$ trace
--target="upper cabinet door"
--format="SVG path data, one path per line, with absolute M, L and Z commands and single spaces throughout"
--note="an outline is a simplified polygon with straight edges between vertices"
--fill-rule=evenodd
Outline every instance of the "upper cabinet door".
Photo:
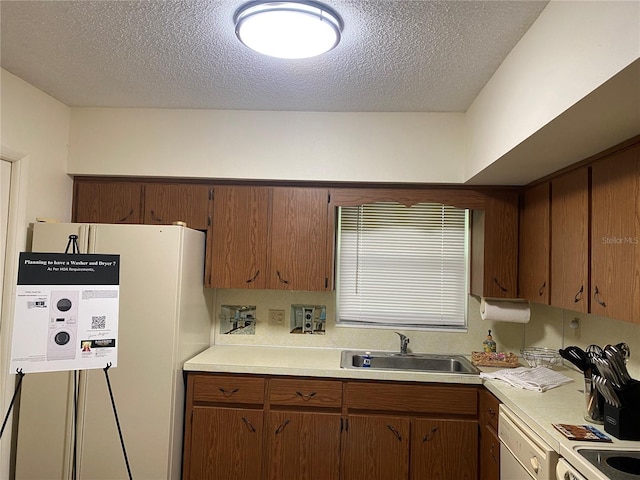
M 524 190 L 523 194 L 520 225 L 519 280 L 520 297 L 524 298 L 533 302 L 545 304 L 549 304 L 549 270 L 550 248 L 550 184 L 546 182 Z
M 551 288 L 550 305 L 560 308 L 587 313 L 589 308 L 589 289 L 588 278 L 589 250 L 589 171 L 586 166 L 552 179 L 551 184 L 551 276 Z
M 185 222 L 190 229 L 207 230 L 210 225 L 210 205 L 212 194 L 212 187 L 207 185 L 189 184 L 172 184 L 148 183 L 145 187 L 145 206 L 144 223 L 156 225 L 160 224 L 167 225 L 177 221 Z
M 640 323 L 640 145 L 636 145 L 594 163 L 592 167 L 592 219 L 591 242 L 592 246 L 591 267 L 591 313 L 612 318 Z
M 517 298 L 518 266 L 518 206 L 519 194 L 514 191 L 505 191 L 501 192 L 488 193 L 485 202 L 485 210 L 473 210 L 471 249 L 472 262 L 471 273 L 471 294 L 484 297 L 505 298 Z
M 328 284 L 327 264 L 328 238 L 327 232 L 328 204 L 328 190 L 318 188 L 274 187 L 273 191 L 271 221 L 271 261 L 270 276 L 268 288 L 279 289 L 318 291 L 326 290 Z
M 264 187 L 241 186 L 216 186 L 214 190 L 213 211 L 213 223 L 211 247 L 211 286 L 215 288 L 253 288 L 262 289 L 267 288 L 268 267 L 267 256 L 270 188 Z
M 107 181 L 103 182 L 83 181 L 76 181 L 73 202 L 74 210 L 73 221 L 81 223 L 114 223 L 135 224 L 142 223 L 142 209 L 144 189 L 140 183 Z

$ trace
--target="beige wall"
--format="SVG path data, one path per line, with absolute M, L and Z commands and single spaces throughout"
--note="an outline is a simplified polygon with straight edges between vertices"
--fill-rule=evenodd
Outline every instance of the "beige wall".
M 640 57 L 640 1 L 574 1 L 552 0 L 488 82 L 467 112 L 467 150 L 464 177 L 468 180 L 514 149 L 516 158 L 521 144 L 597 89 Z M 622 93 L 622 101 L 633 106 L 634 115 L 630 117 L 632 132 L 626 131 L 616 120 L 609 122 L 596 120 L 620 115 L 608 107 L 617 108 L 608 97 L 605 102 L 590 104 L 587 111 L 581 109 L 579 118 L 573 118 L 572 122 L 585 128 L 564 129 L 563 134 L 554 136 L 547 130 L 544 145 L 536 145 L 535 153 L 538 157 L 553 151 L 555 144 L 563 151 L 567 163 L 558 165 L 557 169 L 603 150 L 640 132 L 638 121 L 637 80 L 634 87 L 632 83 L 627 91 Z M 567 144 L 574 144 L 581 157 L 571 159 L 572 150 L 567 148 Z M 531 168 L 529 154 L 518 167 L 525 169 Z M 538 177 L 551 172 L 541 172 Z M 593 122 L 598 129 L 591 128 Z
M 416 352 L 443 353 L 458 353 L 468 355 L 473 351 L 482 351 L 482 344 L 490 328 L 499 351 L 512 352 L 518 355 L 524 346 L 536 346 L 557 349 L 576 344 L 584 348 L 593 343 L 603 346 L 608 343 L 615 344 L 624 341 L 630 346 L 632 354 L 629 363 L 629 370 L 634 378 L 640 378 L 640 356 L 634 353 L 640 351 L 640 325 L 560 309 L 543 305 L 531 304 L 531 321 L 525 324 L 485 321 L 481 320 L 479 301 L 476 297 L 469 297 L 468 312 L 468 330 L 464 332 L 446 332 L 398 329 L 366 329 L 347 327 L 337 327 L 335 323 L 335 292 L 296 292 L 261 290 L 215 290 L 215 308 L 214 343 L 226 345 L 269 345 L 378 350 L 394 350 L 399 348 L 398 336 L 393 331 L 398 330 L 410 336 L 410 350 Z M 327 333 L 323 335 L 290 334 L 290 309 L 292 304 L 327 305 Z M 220 314 L 222 305 L 255 305 L 257 322 L 255 335 L 220 335 Z M 273 326 L 267 321 L 269 309 L 285 310 L 285 326 Z M 574 318 L 578 320 L 578 329 L 572 329 L 569 325 Z
M 17 254 L 26 249 L 28 240 L 27 232 L 28 226 L 37 217 L 48 217 L 66 221 L 70 219 L 72 181 L 66 173 L 67 150 L 71 109 L 4 70 L 0 70 L 0 153 L 3 158 L 12 161 L 12 178 L 8 237 L 6 242 L 7 256 L 0 328 L 0 409 L 4 418 L 13 394 L 15 375 L 7 375 L 9 358 L 14 290 L 17 271 Z M 0 479 L 8 478 L 11 433 L 9 428 L 0 441 Z M 6 245 L 3 238 L 2 249 Z
M 74 174 L 95 175 L 174 176 L 204 178 L 346 181 L 461 183 L 464 157 L 463 114 L 447 113 L 352 113 L 286 112 L 73 108 L 72 116 L 68 172 Z

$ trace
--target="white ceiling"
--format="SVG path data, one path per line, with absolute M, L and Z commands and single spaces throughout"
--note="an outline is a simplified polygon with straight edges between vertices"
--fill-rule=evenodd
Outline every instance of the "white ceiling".
M 246 49 L 234 35 L 233 14 L 244 2 L 240 0 L 120 1 L 12 1 L 0 1 L 1 67 L 70 106 L 316 111 L 464 112 L 546 5 L 548 1 L 484 1 L 324 0 L 342 16 L 344 27 L 342 42 L 335 49 L 316 59 L 286 60 L 267 58 Z

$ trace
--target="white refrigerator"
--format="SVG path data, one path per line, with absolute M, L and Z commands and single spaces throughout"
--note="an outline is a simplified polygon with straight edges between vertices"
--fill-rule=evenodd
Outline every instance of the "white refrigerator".
M 120 290 L 117 367 L 111 367 L 108 371 L 132 476 L 136 480 L 180 479 L 184 405 L 183 362 L 209 346 L 212 314 L 211 291 L 203 287 L 205 242 L 204 233 L 179 226 L 35 223 L 33 231 L 32 252 L 64 253 L 70 234 L 78 235 L 80 253 L 120 254 Z M 15 469 L 17 479 L 67 480 L 74 478 L 92 480 L 127 479 L 128 475 L 106 382 L 104 370 L 80 371 L 76 444 L 73 444 L 74 373 L 68 372 L 33 373 L 24 376 L 19 404 Z M 74 472 L 73 464 L 74 450 L 76 459 Z

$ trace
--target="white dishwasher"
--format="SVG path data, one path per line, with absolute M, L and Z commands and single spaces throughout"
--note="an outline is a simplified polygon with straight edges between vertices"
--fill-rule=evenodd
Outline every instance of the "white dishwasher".
M 548 445 L 510 410 L 501 403 L 499 413 L 498 431 L 500 443 L 500 480 L 556 480 L 556 466 L 558 462 L 558 453 Z

